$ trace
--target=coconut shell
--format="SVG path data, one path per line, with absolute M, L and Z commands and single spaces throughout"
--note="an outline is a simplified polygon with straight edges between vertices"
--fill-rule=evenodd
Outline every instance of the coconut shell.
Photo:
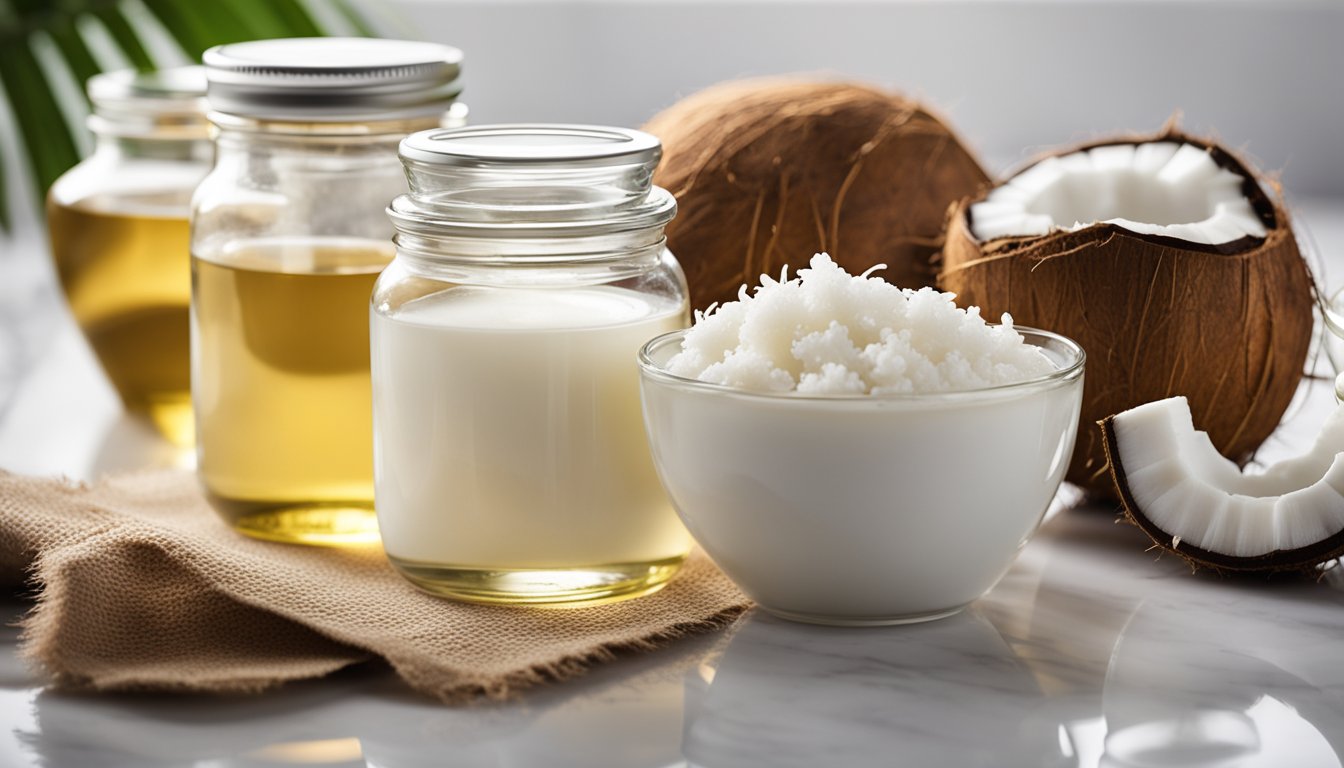
M 1239 573 L 1272 573 L 1287 572 L 1312 573 L 1321 565 L 1344 556 L 1344 530 L 1310 545 L 1290 550 L 1279 550 L 1259 556 L 1241 557 L 1211 551 L 1177 539 L 1146 516 L 1132 494 L 1113 424 L 1113 415 L 1098 422 L 1102 437 L 1102 443 L 1107 459 L 1108 475 L 1116 495 L 1121 502 L 1123 519 L 1143 531 L 1157 548 L 1174 554 L 1186 561 L 1194 569 L 1205 568 L 1222 574 Z
M 1246 179 L 1243 190 L 1268 231 L 1265 238 L 1245 238 L 1215 247 L 1167 237 L 1139 234 L 1105 223 L 1075 231 L 979 242 L 972 233 L 969 206 L 984 195 L 962 200 L 950 210 L 939 285 L 964 306 L 979 306 L 987 318 L 1010 312 L 1016 324 L 1055 331 L 1079 341 L 1088 356 L 1079 437 L 1067 478 L 1092 492 L 1110 497 L 1116 492 L 1108 474 L 1102 434 L 1095 425 L 1105 417 L 1154 400 L 1185 394 L 1193 415 L 1222 454 L 1242 464 L 1278 425 L 1301 379 L 1312 335 L 1314 284 L 1282 207 L 1268 196 L 1247 165 L 1223 148 L 1169 130 L 1140 140 L 1128 138 L 1069 149 L 1059 155 L 1108 144 L 1177 141 L 1208 148 L 1216 162 Z
M 887 270 L 875 273 L 904 288 L 933 284 L 932 258 L 938 253 L 947 206 L 987 185 L 989 178 L 947 126 L 914 101 L 867 85 L 782 79 L 758 79 L 724 83 L 696 93 L 655 116 L 643 129 L 661 138 L 665 156 L 653 180 L 676 195 L 680 210 L 667 229 L 669 247 L 685 268 L 694 307 L 735 299 L 742 284 L 755 284 L 761 274 L 778 275 L 782 266 L 803 267 L 815 252 L 827 252 L 839 264 L 856 273 L 885 262 Z

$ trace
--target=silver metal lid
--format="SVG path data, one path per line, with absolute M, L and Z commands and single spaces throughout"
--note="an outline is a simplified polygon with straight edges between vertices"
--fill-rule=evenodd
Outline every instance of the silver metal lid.
M 633 129 L 567 124 L 501 124 L 451 129 L 423 131 L 410 135 L 400 143 L 401 158 L 430 164 L 465 167 L 516 166 L 524 165 L 532 168 L 557 167 L 607 167 L 645 165 L 652 169 L 661 157 L 661 143 L 653 135 Z
M 136 136 L 156 135 L 161 138 L 206 138 L 209 126 L 205 118 L 205 97 L 207 85 L 204 66 L 185 66 L 142 73 L 131 69 L 113 71 L 96 75 L 88 80 L 87 91 L 95 111 L 89 118 L 89 128 L 101 134 Z
M 294 38 L 252 41 L 218 46 L 204 52 L 210 109 L 226 114 L 259 119 L 325 122 L 402 119 L 435 115 L 445 111 L 461 91 L 462 52 L 456 48 L 432 43 L 363 38 Z

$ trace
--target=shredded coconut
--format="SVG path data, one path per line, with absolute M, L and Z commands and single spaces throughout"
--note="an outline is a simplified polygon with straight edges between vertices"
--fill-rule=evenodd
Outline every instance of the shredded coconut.
M 790 281 L 786 266 L 778 280 L 762 274 L 760 286 L 750 291 L 743 285 L 738 300 L 697 312 L 695 325 L 686 333 L 681 351 L 667 363 L 670 373 L 747 390 L 817 394 L 867 394 L 920 393 L 965 390 L 1015 383 L 1045 375 L 1057 369 L 1037 348 L 1026 344 L 1006 313 L 997 327 L 986 323 L 975 306 L 963 311 L 952 302 L 954 295 L 930 289 L 902 290 L 869 272 L 853 277 L 824 253 L 818 254 Z

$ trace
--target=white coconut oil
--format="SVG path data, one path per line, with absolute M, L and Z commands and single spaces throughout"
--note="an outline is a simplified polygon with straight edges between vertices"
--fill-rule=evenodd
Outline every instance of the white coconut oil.
M 629 563 L 639 567 L 681 560 L 689 548 L 689 536 L 676 517 L 652 466 L 641 416 L 636 353 L 647 339 L 688 324 L 687 304 L 612 286 L 562 290 L 459 287 L 407 302 L 391 313 L 372 313 L 377 508 L 383 542 L 390 557 L 413 571 L 419 565 L 443 578 L 510 570 L 597 570 Z

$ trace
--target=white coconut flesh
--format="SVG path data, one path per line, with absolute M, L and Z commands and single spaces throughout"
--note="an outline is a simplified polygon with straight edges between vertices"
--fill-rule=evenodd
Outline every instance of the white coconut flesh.
M 1236 557 L 1256 557 L 1311 546 L 1344 530 L 1344 405 L 1327 419 L 1310 452 L 1274 464 L 1255 474 L 1243 473 L 1235 464 L 1219 454 L 1205 432 L 1195 430 L 1186 397 L 1175 397 L 1142 405 L 1112 417 L 1111 424 L 1123 478 L 1138 513 L 1173 539 L 1173 546 L 1192 545 L 1211 552 Z
M 1112 224 L 1135 233 L 1168 237 L 1197 244 L 1217 246 L 1247 237 L 1265 238 L 1266 228 L 1243 192 L 1244 177 L 1219 165 L 1208 150 L 1192 144 L 1173 142 L 1107 145 L 1041 160 L 989 193 L 983 201 L 970 206 L 971 233 L 982 242 L 1001 237 L 1038 236 L 1079 230 L 1100 223 Z

